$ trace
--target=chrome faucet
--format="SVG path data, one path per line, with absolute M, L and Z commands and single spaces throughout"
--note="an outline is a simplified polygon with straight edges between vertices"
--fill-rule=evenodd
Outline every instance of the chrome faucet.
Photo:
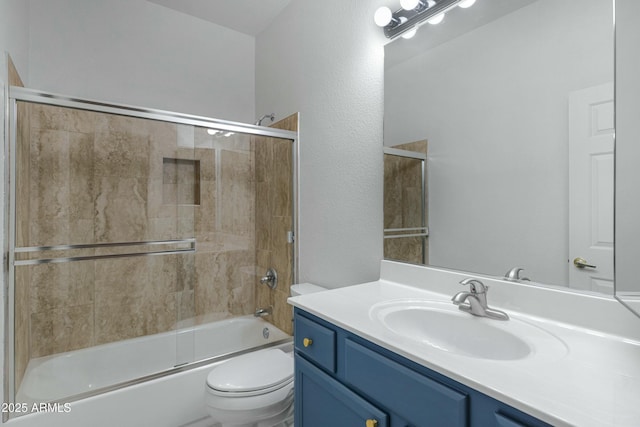
M 272 314 L 273 310 L 273 309 L 271 306 L 266 308 L 259 308 L 255 311 L 254 316 L 257 317 L 264 317 Z
M 487 317 L 499 320 L 507 320 L 510 318 L 506 313 L 499 310 L 492 309 L 487 306 L 487 301 L 486 296 L 488 289 L 482 282 L 476 279 L 468 278 L 460 282 L 463 286 L 470 285 L 470 292 L 463 291 L 456 294 L 452 299 L 453 303 L 458 306 L 460 310 L 464 311 L 476 316 Z
M 524 269 L 520 267 L 515 267 L 511 269 L 504 276 L 505 280 L 517 282 L 524 281 L 530 281 L 530 279 L 526 277 L 521 277 L 520 274 Z

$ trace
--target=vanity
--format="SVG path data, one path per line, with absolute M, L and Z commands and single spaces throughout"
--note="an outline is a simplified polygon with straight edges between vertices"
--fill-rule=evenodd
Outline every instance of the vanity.
M 594 0 L 555 2 L 551 0 L 496 0 L 476 2 L 473 8 L 449 10 L 444 24 L 421 26 L 413 39 L 385 45 L 384 120 L 384 257 L 395 261 L 382 260 L 379 281 L 288 299 L 295 308 L 296 427 L 334 426 L 397 427 L 514 427 L 518 426 L 639 427 L 640 423 L 640 292 L 637 269 L 640 246 L 638 169 L 640 124 L 639 33 L 640 2 L 625 0 Z M 489 291 L 484 295 L 496 318 L 479 317 L 478 302 L 464 307 L 473 289 L 461 287 L 461 281 Z
M 423 426 L 515 427 L 520 426 L 637 426 L 640 419 L 640 366 L 640 331 L 632 329 L 632 314 L 613 299 L 586 293 L 582 295 L 552 287 L 543 287 L 479 277 L 490 289 L 487 294 L 489 306 L 506 311 L 511 319 L 503 321 L 474 316 L 457 309 L 450 298 L 462 288 L 458 283 L 470 275 L 446 270 L 382 260 L 379 281 L 289 299 L 295 308 L 296 426 L 364 426 L 368 427 Z M 561 309 L 570 299 L 571 309 Z
M 296 396 L 298 419 L 296 423 L 305 426 L 374 426 L 383 427 L 399 425 L 406 426 L 441 426 L 460 427 L 471 426 L 488 427 L 545 426 L 549 425 L 526 414 L 422 366 L 359 337 L 302 310 L 296 310 Z

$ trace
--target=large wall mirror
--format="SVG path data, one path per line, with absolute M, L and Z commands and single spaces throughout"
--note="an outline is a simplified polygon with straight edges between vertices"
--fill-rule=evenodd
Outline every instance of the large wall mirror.
M 439 25 L 422 24 L 413 40 L 395 39 L 385 47 L 385 108 L 384 141 L 386 153 L 425 151 L 424 204 L 400 209 L 392 206 L 400 200 L 419 203 L 420 197 L 389 197 L 386 189 L 391 188 L 398 194 L 398 180 L 408 182 L 385 153 L 385 229 L 396 231 L 399 224 L 409 229 L 405 234 L 420 234 L 425 264 L 500 277 L 515 268 L 521 268 L 519 279 L 614 295 L 614 182 L 630 184 L 622 187 L 640 201 L 640 180 L 630 174 L 614 176 L 614 0 L 479 0 L 470 9 L 453 8 Z M 637 242 L 640 206 L 635 213 L 616 223 L 616 237 L 631 235 L 631 226 Z M 394 245 L 385 241 L 385 258 L 418 262 L 417 245 L 409 245 L 412 257 L 403 255 L 394 235 Z M 640 16 L 639 1 L 618 0 L 618 15 L 623 6 L 637 10 L 628 27 Z M 408 211 L 418 212 L 424 207 L 424 229 L 418 220 L 398 221 Z M 623 254 L 632 259 L 639 251 L 629 241 Z M 625 289 L 628 296 L 640 289 L 640 281 L 629 281 L 636 289 Z M 628 80 L 638 79 L 639 72 L 629 73 Z M 640 159 L 640 143 L 636 145 L 635 160 Z M 636 117 L 631 124 L 637 128 L 640 122 Z M 629 44 L 640 46 L 637 37 Z M 636 55 L 636 48 L 629 50 L 629 56 Z M 625 258 L 618 252 L 618 265 Z M 420 150 L 409 149 L 419 142 Z
M 640 317 L 640 282 L 637 268 L 640 255 L 640 103 L 640 28 L 640 3 L 636 0 L 616 0 L 616 146 L 616 224 L 615 228 L 616 248 L 616 278 L 615 285 L 616 297 Z

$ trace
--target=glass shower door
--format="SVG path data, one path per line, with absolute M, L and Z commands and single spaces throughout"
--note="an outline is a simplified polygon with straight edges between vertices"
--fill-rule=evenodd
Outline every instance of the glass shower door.
M 193 140 L 182 138 L 175 123 L 27 102 L 17 101 L 16 107 L 14 159 L 15 191 L 13 197 L 15 231 L 13 236 L 14 330 L 13 348 L 14 358 L 13 383 L 18 402 L 46 402 L 79 395 L 172 368 L 191 353 L 178 348 L 194 344 L 176 341 L 176 331 L 180 320 L 193 306 L 193 254 L 195 250 L 194 213 L 199 200 L 199 164 L 194 158 Z M 136 340 L 136 346 L 121 345 Z

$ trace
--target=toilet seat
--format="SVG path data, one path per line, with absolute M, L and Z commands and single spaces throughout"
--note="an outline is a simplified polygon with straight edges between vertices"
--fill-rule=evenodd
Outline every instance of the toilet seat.
M 293 357 L 279 349 L 267 349 L 242 355 L 225 362 L 214 368 L 207 377 L 206 385 L 209 393 L 227 398 L 255 396 L 270 393 L 291 384 L 293 380 Z

